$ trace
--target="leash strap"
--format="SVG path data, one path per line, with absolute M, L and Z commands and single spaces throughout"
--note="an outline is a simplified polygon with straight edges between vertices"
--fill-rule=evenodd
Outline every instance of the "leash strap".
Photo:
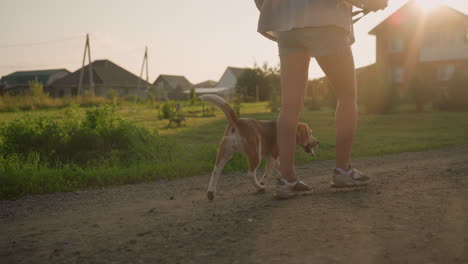
M 354 11 L 352 14 L 353 19 L 352 22 L 354 24 L 356 23 L 364 17 L 369 13 L 371 12 L 368 10 L 364 10 L 364 9 L 362 10 Z M 360 17 L 355 18 L 353 18 L 357 16 L 358 16 Z M 361 16 L 359 16 L 360 14 Z

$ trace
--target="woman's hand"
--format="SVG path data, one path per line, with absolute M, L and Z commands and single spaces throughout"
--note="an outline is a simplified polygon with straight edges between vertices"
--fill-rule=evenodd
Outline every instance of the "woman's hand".
M 368 0 L 366 4 L 364 5 L 364 9 L 366 9 L 372 11 L 384 10 L 388 5 L 388 0 Z
M 344 0 L 347 2 L 359 8 L 366 10 L 373 11 L 375 12 L 376 11 L 385 9 L 388 5 L 388 0 Z

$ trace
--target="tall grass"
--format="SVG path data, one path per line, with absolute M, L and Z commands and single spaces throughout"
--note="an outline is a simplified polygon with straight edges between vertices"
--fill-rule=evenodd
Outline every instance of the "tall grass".
M 145 179 L 149 173 L 140 165 L 145 164 L 159 164 L 158 169 L 170 174 L 165 164 L 172 164 L 175 158 L 175 153 L 180 152 L 178 145 L 173 141 L 161 138 L 156 131 L 151 131 L 135 125 L 118 117 L 114 106 L 103 106 L 87 110 L 82 118 L 72 111 L 66 113 L 67 117 L 61 121 L 51 116 L 35 117 L 25 116 L 1 125 L 0 130 L 1 143 L 0 148 L 0 193 L 0 197 L 10 197 L 26 193 L 33 193 L 60 189 L 65 190 L 87 186 L 99 186 L 106 184 L 129 182 L 133 179 Z M 129 175 L 125 176 L 115 171 L 126 171 L 138 168 L 143 171 L 133 176 Z
M 112 98 L 107 98 L 95 96 L 81 96 L 65 98 L 52 98 L 47 96 L 27 95 L 21 95 L 13 96 L 6 94 L 0 97 L 0 112 L 7 112 L 28 111 L 40 109 L 45 109 L 62 108 L 67 107 L 74 104 L 80 106 L 85 107 L 98 106 L 102 104 L 110 104 L 115 102 Z

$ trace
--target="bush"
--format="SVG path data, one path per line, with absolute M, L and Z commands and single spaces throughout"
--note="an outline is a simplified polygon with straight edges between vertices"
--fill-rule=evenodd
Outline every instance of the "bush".
M 160 118 L 165 119 L 169 119 L 171 118 L 173 113 L 175 109 L 174 104 L 173 102 L 168 101 L 164 103 L 160 109 Z
M 424 106 L 430 103 L 434 100 L 436 94 L 435 87 L 427 76 L 434 76 L 435 73 L 433 68 L 427 67 L 420 65 L 415 72 L 414 72 L 409 85 L 409 93 L 412 100 L 416 105 L 417 111 L 420 112 L 424 111 Z
M 270 99 L 268 105 L 269 108 L 272 113 L 276 113 L 279 112 L 281 105 L 280 97 L 277 93 L 276 90 L 272 90 L 270 97 Z
M 2 143 L 0 150 L 0 156 L 7 157 L 13 155 L 25 160 L 36 154 L 40 161 L 53 167 L 57 167 L 66 164 L 91 165 L 106 162 L 118 164 L 127 164 L 137 161 L 146 160 L 161 161 L 172 157 L 173 144 L 159 138 L 156 132 L 150 132 L 143 128 L 135 126 L 117 117 L 113 106 L 103 106 L 87 110 L 83 118 L 78 118 L 73 112 L 69 112 L 66 121 L 60 122 L 51 117 L 32 118 L 28 117 L 20 118 L 3 125 L 0 129 L 0 136 Z
M 389 113 L 394 110 L 397 104 L 399 99 L 398 92 L 395 86 L 387 81 L 385 76 L 378 73 L 377 69 L 374 69 L 369 72 L 369 76 L 365 81 L 362 86 L 358 88 L 358 103 L 364 105 L 367 113 L 378 114 L 382 114 Z
M 314 111 L 319 111 L 321 108 L 321 102 L 318 98 L 314 97 L 307 97 L 305 100 L 305 105 L 309 110 Z
M 3 96 L 0 96 L 0 112 L 28 111 L 38 109 L 62 108 L 74 104 L 84 107 L 91 107 L 98 106 L 102 104 L 117 104 L 119 100 L 114 100 L 110 98 L 107 98 L 95 96 L 81 96 L 69 98 L 51 98 L 44 94 L 43 96 L 23 95 L 12 96 L 7 94 Z

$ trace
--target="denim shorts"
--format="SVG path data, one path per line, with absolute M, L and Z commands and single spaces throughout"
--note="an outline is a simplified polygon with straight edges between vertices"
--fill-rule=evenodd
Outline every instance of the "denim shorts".
M 307 52 L 312 57 L 317 57 L 329 55 L 335 53 L 340 49 L 349 48 L 352 43 L 350 37 L 350 33 L 343 29 L 335 26 L 325 26 L 323 27 L 312 27 L 298 28 L 287 31 L 277 32 L 277 41 L 280 56 L 286 56 L 294 53 Z

